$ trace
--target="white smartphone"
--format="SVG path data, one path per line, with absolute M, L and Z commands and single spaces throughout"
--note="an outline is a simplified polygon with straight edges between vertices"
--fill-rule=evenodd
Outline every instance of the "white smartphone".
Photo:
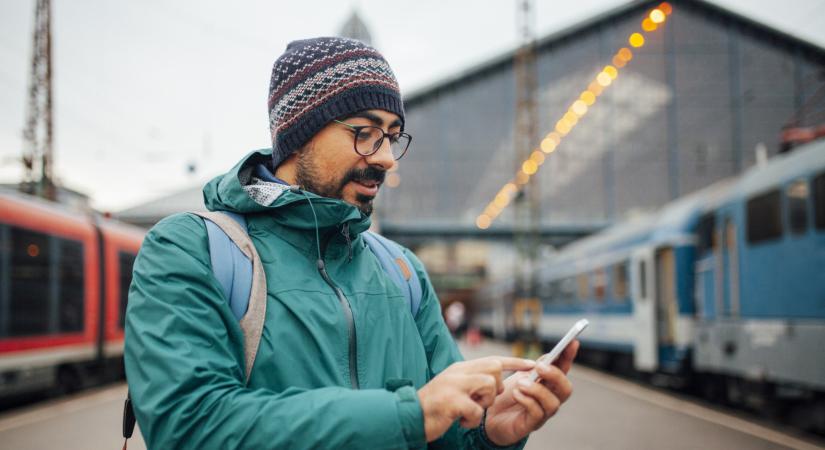
M 551 351 L 540 357 L 537 361 L 538 364 L 551 364 L 561 355 L 564 350 L 589 324 L 588 319 L 582 319 L 577 321 L 565 335 L 555 346 Z M 530 372 L 529 377 L 532 381 L 536 381 L 538 378 L 538 374 L 535 369 Z

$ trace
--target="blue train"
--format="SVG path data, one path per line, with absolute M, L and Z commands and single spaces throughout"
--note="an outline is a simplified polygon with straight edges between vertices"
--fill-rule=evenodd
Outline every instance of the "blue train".
M 483 331 L 501 338 L 512 336 L 516 324 L 533 322 L 540 341 L 554 343 L 579 317 L 586 317 L 592 325 L 581 337 L 585 357 L 613 369 L 627 368 L 655 379 L 689 386 L 708 396 L 757 408 L 792 405 L 806 427 L 825 432 L 825 321 L 825 141 L 814 142 L 752 168 L 736 178 L 721 181 L 668 204 L 657 213 L 619 224 L 565 247 L 539 268 L 533 277 L 540 307 L 538 317 L 512 317 L 531 313 L 531 308 L 517 308 L 512 280 L 491 284 L 478 292 L 475 322 Z

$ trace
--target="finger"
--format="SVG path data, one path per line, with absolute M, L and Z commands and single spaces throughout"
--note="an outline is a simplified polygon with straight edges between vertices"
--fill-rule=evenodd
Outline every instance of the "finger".
M 470 374 L 463 377 L 461 382 L 464 391 L 468 393 L 471 399 L 480 405 L 485 408 L 491 406 L 495 399 L 498 393 L 497 381 L 495 377 L 487 374 Z
M 544 419 L 544 411 L 541 405 L 533 398 L 522 392 L 521 389 L 515 389 L 512 391 L 514 400 L 524 407 L 527 413 L 531 423 L 541 423 Z
M 557 411 L 561 404 L 561 400 L 547 387 L 540 383 L 519 383 L 519 389 L 521 393 L 530 397 L 537 401 L 541 407 L 542 411 L 542 415 L 541 419 L 545 420 L 553 416 Z
M 460 425 L 463 427 L 468 429 L 477 427 L 480 423 L 482 418 L 484 409 L 477 403 L 468 398 L 464 398 L 457 400 L 460 416 Z
M 573 388 L 572 383 L 558 367 L 539 364 L 536 369 L 542 384 L 551 390 L 562 403 L 566 401 L 572 393 Z
M 492 371 L 496 370 L 514 371 L 531 370 L 535 365 L 535 361 L 529 359 L 525 359 L 513 357 L 501 356 L 490 356 L 464 362 L 469 366 L 474 368 L 474 370 Z
M 513 357 L 496 357 L 500 362 L 502 366 L 502 370 L 509 371 L 524 371 L 533 369 L 536 363 L 532 360 Z
M 504 388 L 502 380 L 502 371 L 507 370 L 526 370 L 535 366 L 535 361 L 512 357 L 494 356 L 463 362 L 459 369 L 465 373 L 474 372 L 482 372 L 495 377 L 496 381 L 497 393 L 503 392 Z
M 578 340 L 575 340 L 568 345 L 560 356 L 553 364 L 560 368 L 565 374 L 569 372 L 570 369 L 578 351 L 580 344 Z

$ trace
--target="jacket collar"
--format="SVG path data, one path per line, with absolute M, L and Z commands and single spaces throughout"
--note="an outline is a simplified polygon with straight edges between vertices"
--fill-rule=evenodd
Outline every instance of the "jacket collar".
M 250 195 L 248 188 L 260 170 L 259 166 L 271 160 L 271 149 L 263 149 L 251 152 L 225 174 L 215 178 L 206 184 L 203 190 L 205 207 L 210 210 L 224 210 L 251 216 L 261 216 L 266 218 L 264 227 L 274 227 L 279 235 L 298 247 L 316 253 L 314 244 L 316 231 L 321 241 L 317 245 L 326 246 L 326 254 L 333 257 L 352 250 L 349 241 L 353 241 L 370 226 L 370 218 L 355 207 L 341 200 L 323 197 L 307 191 L 284 189 L 276 197 L 266 204 L 258 203 Z

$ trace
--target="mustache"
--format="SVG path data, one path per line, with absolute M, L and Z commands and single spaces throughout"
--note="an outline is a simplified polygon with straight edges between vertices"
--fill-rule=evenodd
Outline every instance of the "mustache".
M 385 170 L 370 166 L 364 169 L 360 169 L 356 168 L 349 170 L 342 181 L 342 186 L 351 181 L 358 182 L 367 182 L 372 181 L 380 184 L 384 182 L 386 176 L 386 172 Z

